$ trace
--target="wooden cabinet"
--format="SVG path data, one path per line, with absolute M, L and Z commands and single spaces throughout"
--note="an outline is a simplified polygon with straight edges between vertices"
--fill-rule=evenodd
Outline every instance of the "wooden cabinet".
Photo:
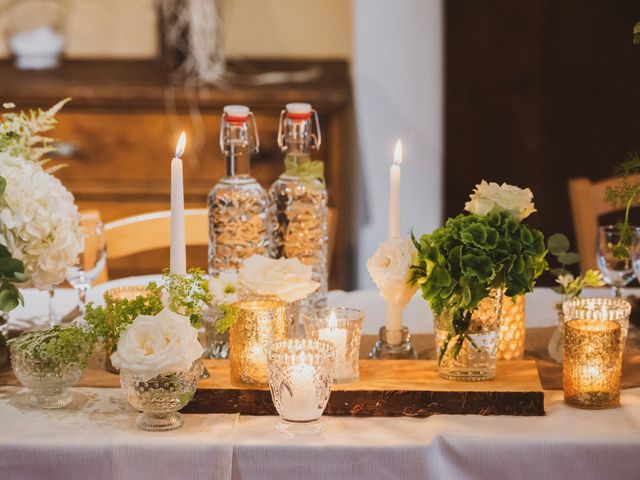
M 19 107 L 48 107 L 61 98 L 72 97 L 72 101 L 60 112 L 58 125 L 51 135 L 59 140 L 57 160 L 69 165 L 57 174 L 75 196 L 81 208 L 99 208 L 105 221 L 133 214 L 169 208 L 170 162 L 180 130 L 187 132 L 187 149 L 185 155 L 185 203 L 190 207 L 205 206 L 208 191 L 224 173 L 224 162 L 218 146 L 220 116 L 223 105 L 236 103 L 249 105 L 255 113 L 262 147 L 252 162 L 252 173 L 267 189 L 282 171 L 282 156 L 276 144 L 279 112 L 287 102 L 308 101 L 319 111 L 324 142 L 316 158 L 324 159 L 331 206 L 338 209 L 338 232 L 330 279 L 331 288 L 351 288 L 353 248 L 351 179 L 353 163 L 347 155 L 350 151 L 347 119 L 351 108 L 351 94 L 347 63 L 337 61 L 313 62 L 252 62 L 256 72 L 279 70 L 297 70 L 318 66 L 318 77 L 306 83 L 259 86 L 239 86 L 226 89 L 172 85 L 155 63 L 139 61 L 77 61 L 66 63 L 58 70 L 46 72 L 19 72 L 8 63 L 0 63 L 0 85 L 4 101 L 12 101 Z M 167 252 L 151 252 L 110 263 L 110 275 L 114 277 L 160 271 L 168 262 Z M 206 250 L 194 248 L 189 254 L 189 265 L 206 266 Z M 251 77 L 239 77 L 247 82 Z

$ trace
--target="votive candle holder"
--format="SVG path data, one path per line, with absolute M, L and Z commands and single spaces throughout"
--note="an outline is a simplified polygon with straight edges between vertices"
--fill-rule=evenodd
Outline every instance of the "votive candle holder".
M 613 297 L 606 298 L 590 297 L 584 297 L 568 300 L 563 303 L 563 313 L 565 323 L 572 320 L 586 320 L 613 321 L 619 323 L 621 327 L 622 344 L 623 348 L 626 342 L 627 335 L 631 310 L 631 306 L 629 302 L 621 298 Z
M 334 372 L 334 383 L 350 383 L 359 380 L 359 360 L 361 333 L 364 317 L 364 313 L 359 310 L 347 308 L 329 308 L 314 311 L 305 315 L 305 329 L 307 337 L 328 341 L 334 345 L 336 352 L 336 360 Z
M 577 407 L 595 409 L 611 407 L 619 404 L 623 342 L 622 337 L 622 328 L 620 323 L 610 320 L 577 319 L 565 322 L 563 377 L 564 396 L 566 403 Z
M 243 299 L 231 305 L 236 314 L 235 321 L 231 324 L 229 332 L 229 340 L 230 344 L 229 353 L 231 382 L 235 385 L 268 386 L 268 364 L 267 349 L 271 343 L 286 339 L 287 325 L 286 304 L 276 298 L 267 298 L 261 297 L 253 299 Z
M 329 342 L 315 339 L 301 338 L 293 338 L 271 344 L 268 355 L 269 383 L 273 402 L 280 416 L 280 421 L 276 426 L 276 430 L 292 436 L 314 434 L 325 430 L 321 418 L 328 402 L 333 381 L 333 367 L 335 363 L 335 346 Z

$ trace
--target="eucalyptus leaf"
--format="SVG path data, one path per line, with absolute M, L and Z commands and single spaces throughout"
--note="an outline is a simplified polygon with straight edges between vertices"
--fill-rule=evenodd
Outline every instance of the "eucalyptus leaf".
M 0 259 L 0 273 L 7 273 L 13 275 L 14 272 L 24 272 L 24 265 L 19 259 L 11 258 L 4 257 Z
M 560 255 L 558 255 L 558 261 L 561 263 L 565 265 L 570 265 L 578 263 L 580 261 L 580 257 L 577 253 L 573 252 L 567 252 L 569 253 L 564 253 Z
M 3 195 L 7 185 L 7 182 L 5 178 L 1 176 L 0 177 L 0 195 Z
M 16 308 L 19 304 L 19 299 L 12 290 L 8 289 L 2 289 L 0 292 L 0 311 L 8 312 Z
M 569 239 L 563 234 L 557 233 L 550 236 L 547 241 L 547 245 L 550 253 L 557 256 L 568 252 L 570 245 Z

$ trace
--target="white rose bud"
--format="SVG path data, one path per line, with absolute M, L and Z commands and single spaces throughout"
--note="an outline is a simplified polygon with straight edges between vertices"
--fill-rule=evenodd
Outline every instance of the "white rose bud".
M 482 216 L 503 211 L 508 211 L 516 220 L 520 221 L 536 211 L 533 202 L 533 194 L 529 188 L 524 189 L 504 183 L 501 186 L 494 182 L 488 183 L 484 180 L 476 186 L 474 193 L 470 195 L 470 201 L 465 204 L 465 210 L 473 214 Z
M 418 287 L 410 283 L 410 267 L 417 262 L 417 251 L 411 240 L 399 238 L 390 238 L 381 244 L 367 263 L 368 270 L 381 295 L 388 304 L 400 306 L 405 306 L 415 293 Z

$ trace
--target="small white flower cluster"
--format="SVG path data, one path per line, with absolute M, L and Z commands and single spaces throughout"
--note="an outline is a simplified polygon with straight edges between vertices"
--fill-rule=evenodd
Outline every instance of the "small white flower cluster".
M 0 175 L 7 180 L 6 190 L 0 200 L 0 243 L 6 246 L 14 257 L 25 262 L 25 272 L 29 278 L 27 286 L 45 290 L 65 280 L 67 267 L 73 263 L 82 249 L 82 238 L 79 226 L 79 214 L 72 195 L 57 178 L 46 172 L 39 163 L 12 156 L 5 152 L 0 152 Z
M 473 214 L 482 216 L 503 211 L 508 211 L 516 220 L 520 221 L 536 211 L 533 202 L 533 194 L 529 188 L 524 189 L 504 183 L 501 185 L 493 182 L 489 183 L 482 179 L 482 182 L 476 186 L 474 193 L 470 195 L 470 201 L 465 204 L 465 210 Z

